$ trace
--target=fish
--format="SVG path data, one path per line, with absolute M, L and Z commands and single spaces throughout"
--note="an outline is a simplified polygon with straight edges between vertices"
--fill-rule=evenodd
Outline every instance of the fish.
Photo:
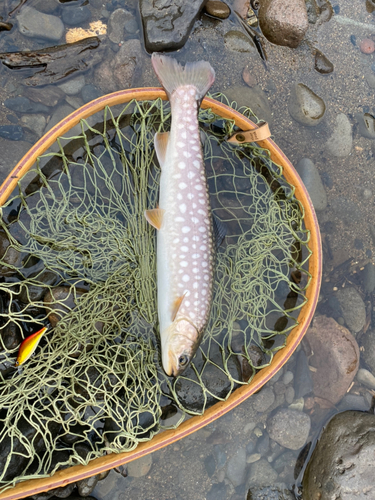
M 48 330 L 48 327 L 44 327 L 33 334 L 24 339 L 19 348 L 17 359 L 15 363 L 15 367 L 17 367 L 24 363 L 32 356 L 45 332 Z
M 154 52 L 151 59 L 154 70 L 170 101 L 172 117 L 170 132 L 156 132 L 154 139 L 154 147 L 161 169 L 159 199 L 158 207 L 145 211 L 146 220 L 157 230 L 157 295 L 162 364 L 166 375 L 177 377 L 188 367 L 201 341 L 209 319 L 213 294 L 214 261 L 216 248 L 214 240 L 214 230 L 198 121 L 198 110 L 203 98 L 215 80 L 215 73 L 209 62 L 203 61 L 188 63 L 183 67 L 173 58 Z

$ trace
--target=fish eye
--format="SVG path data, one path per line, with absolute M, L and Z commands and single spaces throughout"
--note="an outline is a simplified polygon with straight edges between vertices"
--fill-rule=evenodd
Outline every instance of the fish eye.
M 189 360 L 188 356 L 184 355 L 181 355 L 179 358 L 179 365 L 183 367 L 187 365 L 189 361 Z

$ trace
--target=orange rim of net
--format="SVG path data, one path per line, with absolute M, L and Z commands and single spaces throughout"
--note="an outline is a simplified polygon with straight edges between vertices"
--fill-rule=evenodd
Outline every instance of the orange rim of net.
M 185 421 L 176 429 L 167 430 L 156 435 L 150 441 L 140 443 L 134 451 L 106 455 L 92 460 L 86 465 L 77 465 L 58 471 L 49 477 L 24 481 L 17 484 L 12 488 L 0 493 L 0 500 L 15 500 L 63 486 L 103 472 L 127 463 L 167 446 L 195 432 L 231 410 L 261 388 L 286 363 L 301 341 L 314 315 L 320 290 L 322 267 L 322 254 L 320 233 L 317 218 L 309 195 L 298 174 L 286 156 L 270 138 L 258 142 L 259 146 L 270 151 L 270 155 L 273 162 L 283 167 L 283 175 L 288 182 L 295 187 L 295 196 L 301 203 L 305 210 L 304 220 L 305 226 L 310 232 L 310 239 L 308 245 L 312 253 L 309 259 L 309 272 L 312 278 L 306 292 L 307 303 L 302 307 L 298 316 L 298 324 L 288 335 L 285 347 L 276 353 L 270 365 L 257 373 L 249 385 L 242 386 L 233 392 L 226 401 L 217 403 L 205 411 L 203 415 L 193 417 Z M 59 137 L 64 135 L 82 119 L 85 119 L 108 106 L 123 104 L 135 99 L 139 101 L 160 99 L 168 100 L 164 90 L 150 87 L 123 90 L 103 96 L 86 104 L 72 113 L 56 125 L 39 140 L 17 164 L 0 187 L 0 206 L 4 205 L 10 195 L 16 187 L 18 182 L 34 164 L 38 156 L 42 155 Z M 230 107 L 210 98 L 205 98 L 200 106 L 204 109 L 210 109 L 222 118 L 234 120 L 236 125 L 242 130 L 251 130 L 257 127 L 252 121 Z

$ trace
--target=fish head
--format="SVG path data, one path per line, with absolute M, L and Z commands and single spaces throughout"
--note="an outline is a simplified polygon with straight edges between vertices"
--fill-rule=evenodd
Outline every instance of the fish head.
M 162 335 L 165 340 L 162 346 L 162 359 L 163 367 L 167 375 L 176 377 L 182 374 L 189 364 L 195 353 L 199 344 L 199 333 L 196 327 L 187 319 L 180 318 L 180 319 L 174 321 L 168 328 L 167 335 Z

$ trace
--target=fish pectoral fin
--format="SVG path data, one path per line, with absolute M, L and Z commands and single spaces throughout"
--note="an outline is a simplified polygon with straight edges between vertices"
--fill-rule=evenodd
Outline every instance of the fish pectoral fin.
M 169 132 L 157 132 L 154 137 L 154 145 L 157 157 L 161 168 L 162 168 L 165 163 L 167 147 L 169 139 Z
M 156 208 L 155 209 L 147 210 L 144 213 L 146 219 L 155 229 L 160 230 L 163 220 L 163 218 L 165 211 L 164 209 Z
M 183 294 L 183 295 L 179 297 L 174 301 L 172 309 L 171 321 L 173 322 L 175 319 L 179 309 L 182 303 L 185 296 L 185 294 Z

